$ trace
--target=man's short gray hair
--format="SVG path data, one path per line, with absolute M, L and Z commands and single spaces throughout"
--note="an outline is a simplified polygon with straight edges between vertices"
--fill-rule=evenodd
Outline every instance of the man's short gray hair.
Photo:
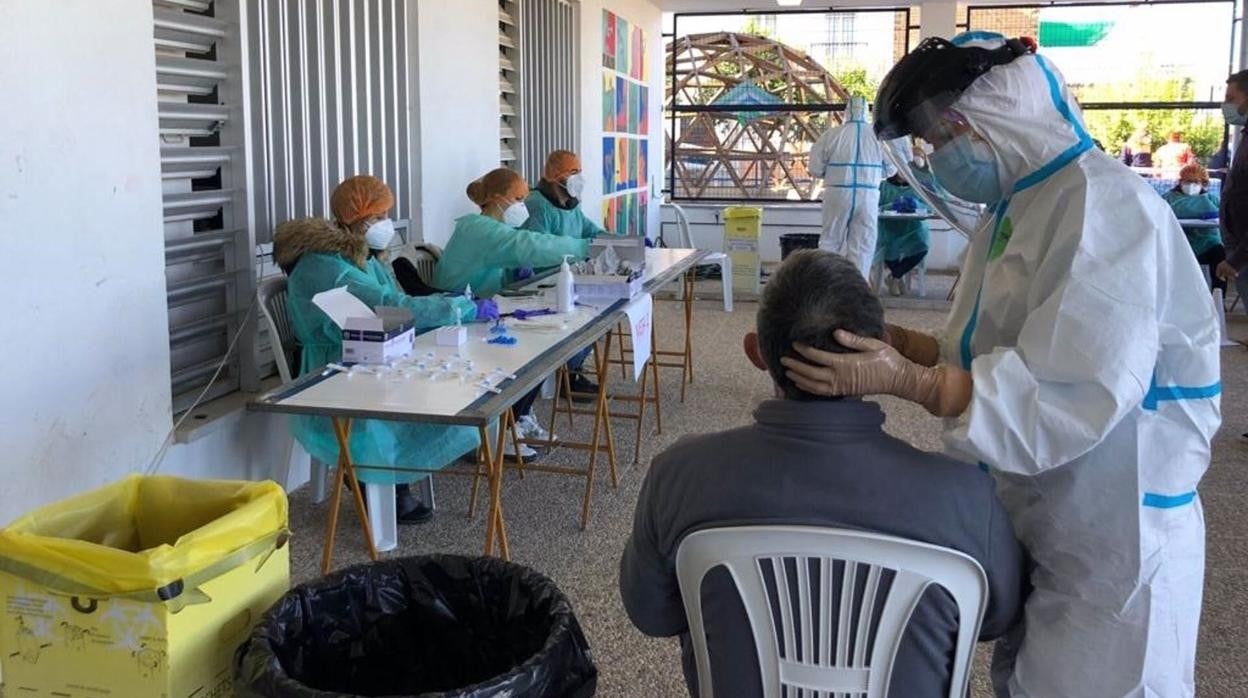
M 802 343 L 823 350 L 839 353 L 849 351 L 834 340 L 834 331 L 842 329 L 865 337 L 882 338 L 884 329 L 883 307 L 856 266 L 840 255 L 818 250 L 801 250 L 790 255 L 768 281 L 757 314 L 756 325 L 761 353 L 775 382 L 788 399 L 809 400 L 817 398 L 798 389 L 787 377 L 780 359 L 785 356 L 800 358 L 791 347 L 795 343 Z

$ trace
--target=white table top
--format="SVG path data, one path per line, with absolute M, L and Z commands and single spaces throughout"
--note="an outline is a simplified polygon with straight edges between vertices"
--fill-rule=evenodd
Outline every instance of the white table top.
M 1204 219 L 1178 219 L 1181 226 L 1189 228 L 1216 228 L 1220 227 L 1220 219 L 1214 219 L 1210 220 Z
M 346 373 L 330 368 L 309 374 L 254 401 L 250 406 L 256 410 L 460 424 L 484 425 L 542 381 L 545 376 L 614 327 L 627 302 L 623 299 L 594 308 L 581 308 L 567 315 L 542 316 L 529 321 L 506 320 L 511 335 L 519 341 L 514 345 L 489 344 L 491 322 L 467 325 L 468 341 L 459 347 L 437 347 L 435 331 L 418 336 L 411 357 L 390 367 L 357 367 Z M 697 250 L 659 249 L 647 251 L 644 291 L 650 292 L 677 278 L 706 254 Z M 503 300 L 508 309 L 519 307 L 534 309 L 551 306 L 545 297 Z M 502 392 L 495 393 L 481 385 L 483 379 Z
M 886 220 L 931 220 L 940 217 L 931 212 L 925 212 L 921 211 L 912 213 L 907 213 L 890 211 L 880 213 L 878 218 Z

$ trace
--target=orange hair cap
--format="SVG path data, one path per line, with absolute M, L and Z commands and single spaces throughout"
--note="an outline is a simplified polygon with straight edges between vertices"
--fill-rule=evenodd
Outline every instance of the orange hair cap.
M 370 175 L 356 175 L 345 180 L 335 188 L 331 196 L 330 205 L 333 216 L 343 223 L 350 225 L 370 217 L 383 215 L 394 206 L 395 200 L 392 191 L 381 179 Z

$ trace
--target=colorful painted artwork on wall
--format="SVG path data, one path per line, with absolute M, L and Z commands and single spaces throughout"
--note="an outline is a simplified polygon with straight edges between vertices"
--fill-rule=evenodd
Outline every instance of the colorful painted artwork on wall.
M 649 135 L 649 93 L 645 34 L 641 28 L 608 11 L 603 11 L 603 18 L 603 185 L 603 225 L 610 233 L 642 235 L 646 232 L 649 195 L 648 179 Z

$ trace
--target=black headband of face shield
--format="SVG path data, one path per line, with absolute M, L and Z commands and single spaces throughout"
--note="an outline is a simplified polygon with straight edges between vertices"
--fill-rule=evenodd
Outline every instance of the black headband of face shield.
M 874 129 L 879 139 L 888 140 L 910 135 L 921 135 L 932 125 L 932 121 L 952 105 L 973 82 L 994 67 L 1010 63 L 1019 57 L 1034 53 L 1034 44 L 1022 38 L 1008 39 L 1003 46 L 993 49 L 974 46 L 957 46 L 944 39 L 934 37 L 925 40 L 913 51 L 902 58 L 883 80 L 876 100 Z

